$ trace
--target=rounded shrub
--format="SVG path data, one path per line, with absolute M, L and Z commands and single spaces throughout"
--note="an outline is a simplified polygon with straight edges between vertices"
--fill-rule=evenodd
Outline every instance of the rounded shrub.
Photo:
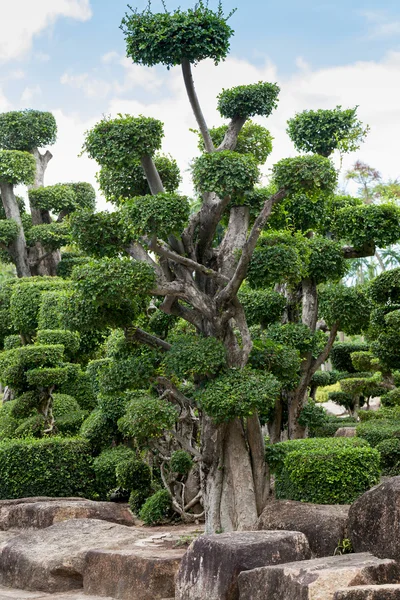
M 125 414 L 118 422 L 119 429 L 124 436 L 134 438 L 138 444 L 144 443 L 149 439 L 162 437 L 165 431 L 172 428 L 178 419 L 178 411 L 174 406 L 164 399 L 150 395 L 146 392 L 142 390 L 127 392 L 128 400 L 127 408 Z
M 321 440 L 317 438 L 308 440 L 293 440 L 291 449 L 284 457 L 275 480 L 276 497 L 320 504 L 349 504 L 379 481 L 380 473 L 380 456 L 378 451 L 364 444 L 357 444 L 357 439 L 352 443 L 344 442 L 345 438 L 331 438 Z M 297 441 L 302 443 L 295 445 Z
M 382 475 L 387 476 L 396 476 L 400 475 L 400 438 L 395 438 L 393 439 L 387 439 L 382 441 L 377 444 L 376 448 L 379 452 L 381 457 L 381 463 Z
M 186 225 L 189 217 L 190 209 L 189 199 L 185 196 L 181 196 L 173 193 L 161 193 L 154 195 L 148 195 L 127 200 L 124 204 L 122 219 L 127 226 L 131 228 L 135 235 L 154 235 L 162 239 L 167 240 L 169 235 L 173 233 L 180 234 Z
M 356 430 L 357 436 L 366 440 L 373 447 L 375 447 L 384 440 L 394 438 L 400 438 L 400 420 L 396 421 L 391 421 L 384 419 L 365 421 L 358 424 Z
M 149 467 L 145 462 L 134 457 L 119 462 L 116 466 L 116 475 L 117 485 L 122 488 L 128 490 L 138 490 L 149 495 L 151 490 L 151 472 Z
M 321 192 L 332 193 L 337 185 L 337 174 L 333 165 L 329 159 L 316 155 L 299 157 L 282 159 L 275 164 L 273 168 L 273 179 L 278 188 L 284 188 L 291 194 L 303 193 L 312 198 L 317 200 Z
M 169 521 L 172 517 L 173 514 L 172 509 L 172 503 L 170 495 L 167 490 L 160 490 L 146 500 L 141 509 L 139 515 L 140 519 L 147 525 L 155 525 L 162 524 Z
M 228 89 L 224 89 L 218 96 L 218 109 L 222 117 L 227 118 L 232 118 L 237 117 L 248 118 L 254 116 L 263 116 L 268 117 L 277 106 L 277 100 L 280 90 L 279 86 L 275 83 L 259 82 L 257 84 L 243 85 Z
M 184 475 L 188 474 L 192 467 L 194 463 L 192 458 L 186 451 L 182 450 L 178 450 L 173 452 L 171 456 L 170 463 L 170 467 L 171 471 L 180 475 Z
M 384 407 L 387 407 L 400 406 L 400 388 L 396 388 L 392 390 L 381 396 L 381 402 Z
M 0 147 L 9 150 L 31 151 L 35 148 L 41 148 L 45 146 L 54 144 L 56 140 L 57 128 L 56 122 L 54 116 L 49 112 L 27 109 L 27 110 L 7 112 L 0 114 Z
M 36 170 L 36 165 L 34 157 L 28 152 L 13 150 L 0 150 L 0 181 L 14 185 L 19 184 L 24 184 L 28 185 L 33 183 Z
M 216 65 L 227 57 L 229 46 L 229 40 L 234 31 L 227 24 L 230 13 L 226 18 L 223 13 L 221 3 L 216 11 L 212 11 L 204 0 L 200 0 L 194 7 L 185 11 L 178 9 L 173 12 L 152 13 L 150 4 L 144 11 L 140 12 L 136 9 L 131 9 L 131 13 L 126 15 L 122 21 L 121 27 L 125 37 L 127 56 L 131 58 L 134 63 L 149 66 L 163 64 L 169 68 L 181 64 L 184 59 L 192 63 L 196 63 L 207 58 L 212 59 Z
M 225 150 L 220 152 L 206 153 L 195 159 L 193 166 L 193 179 L 196 189 L 201 192 L 215 192 L 218 196 L 223 197 L 235 194 L 239 196 L 245 192 L 253 189 L 260 176 L 258 165 L 256 159 L 251 155 L 245 155 L 229 150 Z
M 96 490 L 102 499 L 106 499 L 109 492 L 117 487 L 117 468 L 120 463 L 125 463 L 136 458 L 133 450 L 125 446 L 121 445 L 103 451 L 100 455 L 95 458 L 93 462 L 93 469 L 95 474 L 96 486 Z

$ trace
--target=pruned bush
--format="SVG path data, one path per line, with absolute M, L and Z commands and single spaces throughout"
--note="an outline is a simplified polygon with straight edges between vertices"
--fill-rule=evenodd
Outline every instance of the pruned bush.
M 366 440 L 371 446 L 375 447 L 384 440 L 394 438 L 400 438 L 400 421 L 395 422 L 382 419 L 382 420 L 362 422 L 356 427 L 357 436 Z
M 384 440 L 378 444 L 377 444 L 376 448 L 379 452 L 381 456 L 381 463 L 382 475 L 389 476 L 395 476 L 400 475 L 400 439 L 395 438 Z
M 0 499 L 7 499 L 39 496 L 62 497 L 78 496 L 85 497 L 91 497 L 94 492 L 94 475 L 89 445 L 85 441 L 78 438 L 70 438 L 52 437 L 41 439 L 21 439 L 5 440 L 0 443 Z
M 357 445 L 357 439 L 352 443 L 347 442 L 343 443 L 344 438 L 333 438 L 329 440 L 310 440 L 314 445 L 298 444 L 297 450 L 294 446 L 284 459 L 283 466 L 277 475 L 275 481 L 276 498 L 323 504 L 349 504 L 379 481 L 380 473 L 380 456 L 378 451 L 366 445 Z M 308 440 L 298 440 L 303 442 Z
M 172 516 L 172 503 L 171 498 L 167 490 L 160 490 L 147 499 L 140 511 L 139 516 L 142 521 L 147 525 L 158 525 L 169 521 Z
M 134 452 L 126 446 L 121 445 L 104 451 L 95 458 L 93 462 L 93 468 L 96 480 L 96 490 L 102 499 L 106 499 L 109 492 L 117 487 L 117 477 L 116 470 L 119 464 L 129 461 L 135 458 Z

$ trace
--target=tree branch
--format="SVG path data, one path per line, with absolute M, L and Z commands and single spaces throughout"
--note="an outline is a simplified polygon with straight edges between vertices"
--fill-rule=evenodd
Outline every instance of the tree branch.
M 188 258 L 182 256 L 174 252 L 168 248 L 161 242 L 157 241 L 155 242 L 153 241 L 149 247 L 157 254 L 164 257 L 169 259 L 175 262 L 183 265 L 195 271 L 198 271 L 225 284 L 230 280 L 223 275 L 211 269 Z
M 311 378 L 318 369 L 327 359 L 332 348 L 334 342 L 336 338 L 337 333 L 339 329 L 339 322 L 336 322 L 331 328 L 329 337 L 324 349 L 318 357 L 313 365 L 310 370 Z
M 137 327 L 132 327 L 126 330 L 126 340 L 129 342 L 138 341 L 143 343 L 151 347 L 156 348 L 160 348 L 166 351 L 171 350 L 171 344 L 153 335 L 152 335 Z
M 150 188 L 151 194 L 155 195 L 159 193 L 163 193 L 165 190 L 162 181 L 152 158 L 150 155 L 145 155 L 141 157 L 141 164 L 144 171 Z
M 361 249 L 356 249 L 351 246 L 343 246 L 342 251 L 345 259 L 360 258 L 374 256 L 376 251 L 374 242 L 364 245 Z
M 271 213 L 274 204 L 283 199 L 287 193 L 286 189 L 282 188 L 265 202 L 263 208 L 257 218 L 242 251 L 239 261 L 234 274 L 230 282 L 218 295 L 216 299 L 217 304 L 222 305 L 236 295 L 242 283 L 246 276 L 248 267 L 256 245 L 262 231 Z
M 212 153 L 215 149 L 203 114 L 200 105 L 200 104 L 195 90 L 190 61 L 187 59 L 183 59 L 181 64 L 184 81 L 188 97 L 195 117 L 202 135 L 206 151 Z
M 217 151 L 230 150 L 235 150 L 237 143 L 238 136 L 247 119 L 245 117 L 241 117 L 235 116 L 232 120 L 229 125 L 223 141 L 217 149 Z

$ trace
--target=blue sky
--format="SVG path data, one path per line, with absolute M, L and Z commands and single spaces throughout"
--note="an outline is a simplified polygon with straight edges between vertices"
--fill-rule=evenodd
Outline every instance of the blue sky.
M 294 152 L 285 135 L 285 122 L 294 112 L 308 108 L 326 108 L 341 104 L 349 106 L 360 105 L 360 117 L 371 125 L 371 135 L 358 155 L 346 160 L 346 165 L 358 158 L 364 159 L 383 171 L 385 176 L 394 178 L 400 175 L 394 151 L 400 131 L 399 83 L 400 79 L 400 2 L 392 0 L 318 2 L 311 0 L 262 1 L 256 0 L 225 0 L 224 5 L 227 12 L 236 6 L 237 10 L 230 22 L 235 31 L 228 61 L 216 70 L 211 63 L 202 63 L 194 73 L 211 125 L 219 118 L 215 111 L 215 97 L 220 88 L 264 79 L 278 81 L 282 89 L 280 106 L 268 125 L 276 139 L 274 159 Z M 165 150 L 175 155 L 186 169 L 188 152 L 195 152 L 195 145 L 186 130 L 194 124 L 181 91 L 180 74 L 176 69 L 168 73 L 162 68 L 133 67 L 124 57 L 124 38 L 119 26 L 127 7 L 124 0 L 15 0 L 0 5 L 0 21 L 5 24 L 0 42 L 0 111 L 28 107 L 54 111 L 59 121 L 60 133 L 54 160 L 49 168 L 49 184 L 58 179 L 93 179 L 97 166 L 86 159 L 76 160 L 83 138 L 83 132 L 105 113 L 142 112 L 166 120 Z M 132 4 L 141 10 L 148 3 L 144 0 Z M 153 0 L 153 10 L 162 9 L 160 0 Z M 193 5 L 189 0 L 180 0 L 183 9 Z M 167 8 L 174 9 L 178 3 L 167 0 Z M 67 160 L 68 175 L 62 173 Z M 216 0 L 210 0 L 210 5 L 216 5 Z

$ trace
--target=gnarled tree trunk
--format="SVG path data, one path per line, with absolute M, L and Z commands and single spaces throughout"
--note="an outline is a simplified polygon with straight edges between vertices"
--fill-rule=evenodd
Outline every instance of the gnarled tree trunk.
M 19 207 L 15 196 L 12 184 L 0 182 L 0 188 L 2 201 L 7 219 L 12 219 L 18 224 L 19 230 L 16 239 L 10 244 L 9 249 L 11 255 L 16 266 L 18 277 L 30 277 L 31 273 L 28 260 L 25 236 L 22 224 Z

